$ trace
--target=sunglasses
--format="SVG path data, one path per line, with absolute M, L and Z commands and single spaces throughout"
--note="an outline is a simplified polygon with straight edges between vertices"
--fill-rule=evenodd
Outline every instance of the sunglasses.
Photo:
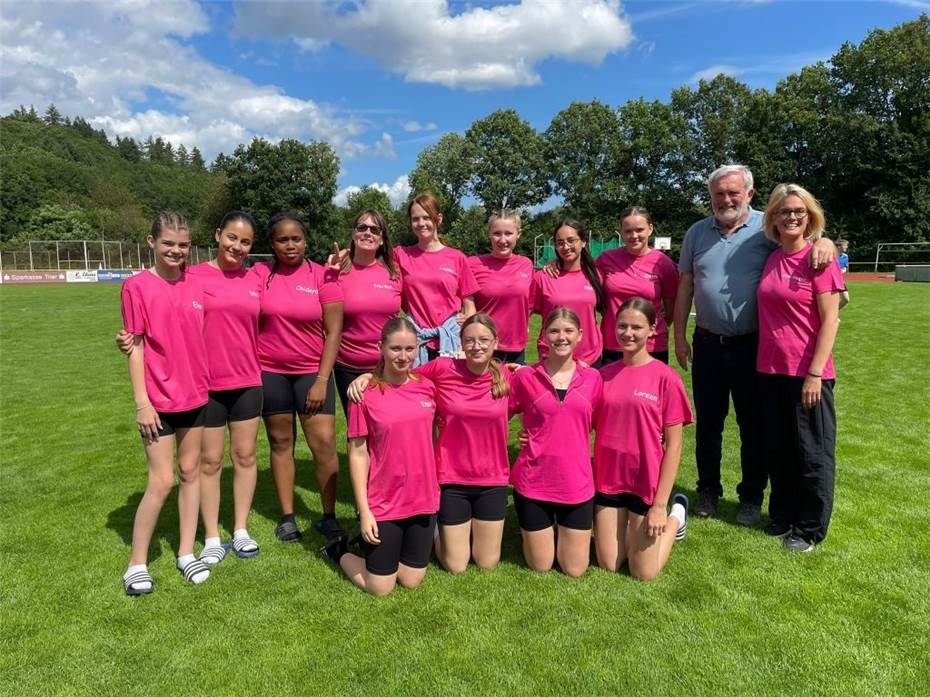
M 370 233 L 379 237 L 382 233 L 382 228 L 378 226 L 374 225 L 369 225 L 360 223 L 355 226 L 354 230 L 359 233 L 372 232 Z

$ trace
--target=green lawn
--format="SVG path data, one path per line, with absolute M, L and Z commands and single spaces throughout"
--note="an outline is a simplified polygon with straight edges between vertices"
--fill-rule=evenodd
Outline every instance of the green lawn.
M 732 525 L 738 450 L 732 425 L 727 432 L 723 520 L 691 520 L 687 541 L 676 547 L 664 575 L 650 585 L 592 568 L 582 580 L 532 573 L 523 566 L 512 510 L 506 533 L 504 559 L 499 570 L 451 576 L 433 565 L 421 588 L 374 600 L 353 587 L 313 552 L 321 539 L 309 533 L 303 545 L 283 545 L 273 540 L 277 506 L 261 435 L 259 485 L 250 530 L 263 547 L 254 561 L 228 557 L 203 587 L 187 586 L 173 567 L 178 522 L 174 500 L 164 509 L 149 563 L 158 587 L 153 596 L 134 600 L 124 597 L 120 578 L 126 564 L 133 512 L 145 486 L 145 459 L 134 429 L 134 411 L 125 363 L 111 342 L 119 323 L 118 285 L 89 285 L 0 287 L 2 394 L 0 574 L 0 694 L 46 695 L 349 694 L 385 695 L 742 694 L 930 694 L 930 512 L 930 424 L 928 327 L 930 323 L 930 285 L 854 284 L 852 304 L 844 311 L 837 349 L 839 444 L 836 506 L 829 539 L 811 555 L 788 556 L 769 537 Z M 302 529 L 319 514 L 318 497 L 300 487 L 297 512 Z M 689 429 L 679 484 L 690 494 L 694 484 L 693 429 Z M 351 525 L 351 495 L 346 476 L 340 486 L 339 516 Z M 226 470 L 221 521 L 231 524 L 231 474 Z M 312 476 L 305 445 L 298 451 L 300 483 L 309 486 Z

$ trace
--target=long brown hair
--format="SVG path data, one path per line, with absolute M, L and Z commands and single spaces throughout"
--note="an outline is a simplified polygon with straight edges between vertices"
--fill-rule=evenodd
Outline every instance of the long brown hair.
M 396 317 L 387 321 L 381 330 L 380 339 L 382 347 L 387 340 L 389 336 L 397 332 L 409 332 L 416 338 L 417 332 L 410 320 L 405 317 Z M 376 387 L 383 393 L 386 382 L 384 379 L 385 363 L 383 355 L 379 350 L 379 358 L 368 386 L 369 389 Z M 412 371 L 408 370 L 408 378 L 415 380 L 419 379 Z
M 393 247 L 390 240 L 389 231 L 382 215 L 377 211 L 373 209 L 365 209 L 358 214 L 354 219 L 352 223 L 352 232 L 355 228 L 364 217 L 370 217 L 381 230 L 381 244 L 375 254 L 376 259 L 381 259 L 381 260 L 388 272 L 391 280 L 396 280 L 398 275 L 393 260 Z M 350 236 L 350 248 L 349 246 L 350 259 L 354 259 L 356 248 L 354 238 Z
M 555 227 L 552 234 L 553 245 L 557 247 L 556 242 L 556 237 L 560 228 L 564 226 L 574 229 L 580 240 L 586 244 L 579 253 L 582 272 L 594 290 L 596 298 L 596 310 L 603 312 L 606 305 L 606 296 L 592 255 L 589 249 L 590 235 L 581 222 L 570 218 L 563 218 Z M 556 257 L 560 269 L 564 268 L 562 259 L 556 252 Z
M 489 364 L 489 368 L 492 376 L 492 385 L 491 392 L 494 399 L 499 399 L 506 396 L 510 393 L 509 385 L 503 376 L 499 366 L 497 360 L 492 358 Z M 468 317 L 462 324 L 460 335 L 463 336 L 466 328 L 477 323 L 489 330 L 492 334 L 495 340 L 499 338 L 497 329 L 493 320 L 488 314 L 479 312 Z

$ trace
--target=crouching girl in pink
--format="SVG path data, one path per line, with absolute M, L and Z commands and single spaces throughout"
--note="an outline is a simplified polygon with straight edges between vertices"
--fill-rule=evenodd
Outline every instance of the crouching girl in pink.
M 674 370 L 648 353 L 648 342 L 657 330 L 656 308 L 648 300 L 634 295 L 621 304 L 616 315 L 615 339 L 622 350 L 622 360 L 602 368 L 603 392 L 594 417 L 596 433 L 593 464 L 595 488 L 595 545 L 599 567 L 615 571 L 628 562 L 631 576 L 643 580 L 653 580 L 667 563 L 673 544 L 685 536 L 688 499 L 682 494 L 675 495 L 670 515 L 667 509 L 680 462 L 683 425 L 692 423 L 692 411 L 681 379 Z

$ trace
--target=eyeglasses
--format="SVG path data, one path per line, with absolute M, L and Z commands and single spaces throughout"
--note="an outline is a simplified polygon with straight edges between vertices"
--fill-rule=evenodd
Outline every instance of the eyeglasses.
M 568 238 L 570 239 L 558 240 L 555 242 L 555 246 L 559 248 L 572 248 L 579 244 L 582 241 L 578 238 Z
M 462 340 L 463 347 L 468 348 L 476 347 L 483 348 L 488 348 L 493 341 L 493 339 L 487 338 L 466 338 Z
M 380 236 L 382 233 L 382 228 L 378 226 L 372 225 L 368 225 L 360 223 L 355 226 L 354 231 L 360 233 L 364 233 L 370 231 L 372 235 Z
M 806 209 L 801 208 L 797 209 L 780 209 L 778 213 L 781 217 L 786 219 L 793 218 L 800 220 L 807 216 L 808 213 Z

